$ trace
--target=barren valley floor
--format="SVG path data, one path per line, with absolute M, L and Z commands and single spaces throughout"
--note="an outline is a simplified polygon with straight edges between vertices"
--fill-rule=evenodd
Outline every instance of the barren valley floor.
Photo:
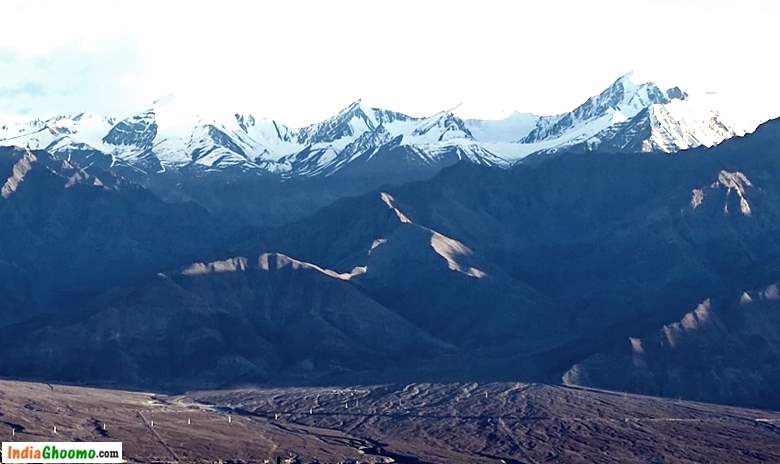
M 780 462 L 780 413 L 558 386 L 519 383 L 390 385 L 328 388 L 250 388 L 167 395 L 2 380 L 0 384 L 0 433 L 3 441 L 122 441 L 127 462 L 276 462 L 276 457 L 296 457 L 300 462 L 492 463 L 594 462 L 681 463 L 726 462 L 733 463 Z

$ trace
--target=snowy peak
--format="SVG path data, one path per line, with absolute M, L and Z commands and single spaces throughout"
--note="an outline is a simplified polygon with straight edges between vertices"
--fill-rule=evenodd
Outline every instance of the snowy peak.
M 654 105 L 649 108 L 651 135 L 641 147 L 641 151 L 660 151 L 669 153 L 680 150 L 701 146 L 711 147 L 729 138 L 747 133 L 744 128 L 734 127 L 722 120 L 719 111 L 713 108 L 705 106 L 698 106 L 692 103 L 679 104 L 673 103 L 665 105 Z
M 429 118 L 425 118 L 414 130 L 411 135 L 414 137 L 427 137 L 430 142 L 440 142 L 455 139 L 462 139 L 473 140 L 474 138 L 464 121 L 450 112 L 442 112 Z
M 274 120 L 265 119 L 257 120 L 253 115 L 236 113 L 234 116 L 238 125 L 242 131 L 250 135 L 260 136 L 258 138 L 272 140 L 278 142 L 292 142 L 293 138 L 293 134 L 290 128 Z
M 365 106 L 359 99 L 342 110 L 336 115 L 320 123 L 305 127 L 295 132 L 295 139 L 301 146 L 300 150 L 278 159 L 276 171 L 299 176 L 331 175 L 356 163 L 362 166 L 384 166 L 391 171 L 390 166 L 402 166 L 406 164 L 419 170 L 422 165 L 426 169 L 461 159 L 473 160 L 481 165 L 508 164 L 505 160 L 478 146 L 465 122 L 450 112 L 441 112 L 429 117 L 415 118 L 401 113 Z
M 324 121 L 304 128 L 299 131 L 297 139 L 299 143 L 308 144 L 329 143 L 347 137 L 355 137 L 367 131 L 373 131 L 376 127 L 376 120 L 372 117 L 373 113 L 370 108 L 365 108 L 359 99 L 342 110 L 335 116 Z
M 663 90 L 653 83 L 649 82 L 638 84 L 633 81 L 633 74 L 629 73 L 621 77 L 599 94 L 590 98 L 571 112 L 555 116 L 544 117 L 540 119 L 535 128 L 525 137 L 521 141 L 525 143 L 537 143 L 563 137 L 569 132 L 583 126 L 592 126 L 592 135 L 612 124 L 623 122 L 635 116 L 644 109 L 654 104 L 665 104 L 677 99 L 683 100 L 687 98 L 687 94 L 677 87 Z
M 121 121 L 114 126 L 103 139 L 103 142 L 112 145 L 128 145 L 140 148 L 150 148 L 157 134 L 158 128 L 156 121 L 154 109 L 150 109 L 143 113 L 129 117 Z
M 299 149 L 292 136 L 290 129 L 272 120 L 258 119 L 252 114 L 228 113 L 204 114 L 189 102 L 168 97 L 155 101 L 150 108 L 116 123 L 103 140 L 105 150 L 116 158 L 131 164 L 142 164 L 144 169 L 164 170 L 191 167 L 206 169 L 238 168 L 243 169 L 262 170 L 268 159 L 273 160 Z
M 633 117 L 623 122 L 616 123 L 577 143 L 563 145 L 546 150 L 547 153 L 593 151 L 636 153 L 645 152 L 660 152 L 671 153 L 681 150 L 702 146 L 710 147 L 737 135 L 744 135 L 749 128 L 725 122 L 718 110 L 716 102 L 705 98 L 691 97 L 684 100 L 674 99 L 665 104 L 654 104 L 645 108 Z
M 379 125 L 375 130 L 363 133 L 362 135 L 346 146 L 342 153 L 348 159 L 352 159 L 356 156 L 373 151 L 380 147 L 397 141 L 383 125 Z
M 568 113 L 550 116 L 516 113 L 502 120 L 465 120 L 448 110 L 426 117 L 412 117 L 402 113 L 368 106 L 358 99 L 325 120 L 300 128 L 292 128 L 272 119 L 259 118 L 253 113 L 203 113 L 198 101 L 188 101 L 169 96 L 157 100 L 146 109 L 118 120 L 89 114 L 64 115 L 49 119 L 0 121 L 0 144 L 48 150 L 60 158 L 84 165 L 98 165 L 106 170 L 118 163 L 147 175 L 170 170 L 190 169 L 202 172 L 218 171 L 268 173 L 287 178 L 335 175 L 336 171 L 363 172 L 370 168 L 370 176 L 377 179 L 409 171 L 430 172 L 460 160 L 487 165 L 507 166 L 530 155 L 596 150 L 624 152 L 660 151 L 671 152 L 698 146 L 712 146 L 727 138 L 743 134 L 755 127 L 728 117 L 731 113 L 720 110 L 713 100 L 691 97 L 677 87 L 663 89 L 651 82 L 637 82 L 632 74 L 626 74 Z
M 297 135 L 297 141 L 302 144 L 310 144 L 331 143 L 341 139 L 358 137 L 365 132 L 374 131 L 378 126 L 398 121 L 406 121 L 413 118 L 401 113 L 366 107 L 361 100 L 356 100 L 333 117 L 319 123 L 300 129 Z
M 598 95 L 591 98 L 573 112 L 576 119 L 583 120 L 599 117 L 612 111 L 621 113 L 627 117 L 632 117 L 645 108 L 654 104 L 665 104 L 670 102 L 674 99 L 684 99 L 688 97 L 679 87 L 663 90 L 653 83 L 649 82 L 638 84 L 633 81 L 633 73 L 629 73 L 616 80 L 613 84 Z
M 379 125 L 376 129 L 364 132 L 340 149 L 334 144 L 320 144 L 316 146 L 310 146 L 296 153 L 286 156 L 280 160 L 280 164 L 290 166 L 290 172 L 300 176 L 331 175 L 361 156 L 370 157 L 382 148 L 389 148 L 397 144 L 399 138 L 394 139 L 383 125 Z
M 538 154 L 542 157 L 563 152 L 602 151 L 632 153 L 657 151 L 670 153 L 699 146 L 713 146 L 728 138 L 746 133 L 751 127 L 743 122 L 726 122 L 718 108 L 718 101 L 702 96 L 690 96 L 678 87 L 663 89 L 651 82 L 637 83 L 630 73 L 621 77 L 606 89 L 570 112 L 558 116 L 541 117 L 528 135 L 520 140 L 520 146 L 528 147 L 522 154 Z
M 26 121 L 17 120 L 4 122 L 0 121 L 0 145 L 12 145 L 34 149 L 41 149 L 52 150 L 62 147 L 83 146 L 93 149 L 99 146 L 102 139 L 114 123 L 114 119 L 87 113 L 79 113 L 71 115 L 58 115 L 45 120 L 37 119 Z
M 267 119 L 257 119 L 252 114 L 238 114 L 234 115 L 239 130 L 236 130 L 236 135 L 254 147 L 253 151 L 255 160 L 274 161 L 287 154 L 300 150 L 301 146 L 297 143 L 295 131 L 287 126 L 275 120 Z

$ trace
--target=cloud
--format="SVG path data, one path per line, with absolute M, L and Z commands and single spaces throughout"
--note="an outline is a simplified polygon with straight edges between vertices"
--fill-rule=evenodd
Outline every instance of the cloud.
M 39 97 L 45 95 L 44 86 L 42 83 L 33 81 L 26 81 L 18 84 L 14 87 L 10 88 L 4 88 L 0 87 L 0 98 L 7 97 L 17 97 L 24 96 Z
M 77 47 L 57 47 L 43 52 L 24 54 L 18 53 L 12 59 L 0 60 L 0 106 L 4 113 L 22 113 L 31 111 L 40 116 L 87 111 L 111 114 L 136 110 L 138 96 L 134 92 L 135 85 L 132 80 L 141 72 L 139 55 L 131 49 L 118 54 L 115 49 L 104 47 L 94 50 L 87 50 Z
M 13 63 L 16 59 L 16 53 L 13 49 L 6 47 L 0 47 L 0 63 Z

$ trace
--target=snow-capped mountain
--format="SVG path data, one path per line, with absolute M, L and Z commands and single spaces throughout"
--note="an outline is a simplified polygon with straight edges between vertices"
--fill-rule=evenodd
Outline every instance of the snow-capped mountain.
M 113 118 L 86 113 L 81 113 L 72 115 L 61 115 L 45 119 L 0 121 L 0 142 L 4 145 L 14 145 L 38 149 L 58 150 L 68 147 L 87 145 L 94 148 L 100 144 L 100 140 L 110 131 L 116 122 Z
M 591 131 L 604 129 L 614 124 L 624 122 L 633 117 L 644 109 L 654 104 L 664 104 L 676 99 L 684 99 L 688 96 L 678 88 L 663 90 L 652 83 L 637 84 L 633 82 L 631 72 L 621 77 L 597 96 L 592 97 L 569 113 L 553 116 L 540 117 L 536 127 L 521 141 L 525 143 L 537 143 L 547 140 L 554 140 L 566 137 L 573 138 L 584 135 Z
M 103 150 L 115 157 L 133 164 L 140 164 L 153 172 L 190 167 L 209 169 L 262 169 L 254 161 L 284 145 L 283 135 L 288 129 L 273 121 L 257 120 L 251 115 L 224 114 L 206 115 L 190 110 L 186 103 L 168 97 L 157 101 L 148 109 L 119 121 L 102 140 Z
M 294 131 L 293 136 L 300 145 L 300 149 L 277 160 L 277 171 L 288 170 L 289 174 L 299 176 L 332 175 L 353 164 L 384 163 L 387 156 L 394 156 L 398 163 L 435 167 L 447 160 L 456 159 L 467 159 L 483 164 L 502 166 L 509 164 L 507 160 L 484 149 L 475 139 L 464 120 L 447 111 L 423 118 L 416 118 L 401 113 L 367 107 L 359 99 L 328 120 Z
M 699 106 L 687 100 L 678 100 L 665 104 L 655 104 L 643 109 L 630 120 L 610 126 L 582 142 L 562 147 L 557 147 L 548 151 L 591 151 L 598 150 L 610 152 L 650 152 L 655 151 L 669 153 L 699 146 L 711 147 L 726 139 L 746 133 L 746 128 L 730 125 L 722 120 L 718 111 L 705 106 Z
M 310 125 L 296 131 L 295 137 L 300 145 L 312 145 L 333 143 L 337 141 L 353 139 L 365 133 L 374 131 L 379 127 L 399 121 L 410 121 L 411 117 L 400 113 L 367 107 L 362 104 L 361 100 L 357 100 L 342 110 L 335 116 L 322 122 Z
M 520 142 L 528 147 L 531 153 L 545 154 L 602 150 L 603 151 L 632 153 L 656 151 L 670 153 L 699 146 L 713 146 L 726 139 L 755 129 L 755 124 L 745 121 L 727 120 L 722 117 L 718 100 L 705 96 L 690 96 L 679 88 L 662 89 L 650 82 L 637 84 L 630 73 L 621 77 L 599 95 L 592 97 L 571 112 L 555 116 L 541 117 L 534 128 Z
M 109 166 L 121 163 L 147 174 L 186 169 L 200 173 L 233 172 L 270 174 L 285 178 L 327 176 L 343 173 L 380 175 L 382 170 L 399 172 L 405 169 L 434 171 L 461 159 L 490 166 L 508 166 L 533 153 L 555 153 L 597 150 L 628 152 L 660 151 L 672 152 L 702 145 L 712 146 L 730 137 L 743 134 L 755 127 L 725 118 L 716 101 L 710 98 L 692 97 L 677 87 L 663 89 L 650 82 L 636 84 L 632 75 L 627 74 L 570 112 L 552 116 L 516 113 L 503 120 L 462 119 L 449 110 L 426 117 L 414 117 L 401 113 L 367 106 L 359 99 L 329 118 L 302 128 L 293 128 L 274 120 L 260 118 L 252 114 L 203 114 L 194 106 L 171 97 L 162 98 L 138 113 L 118 119 L 87 114 L 54 117 L 46 120 L 14 121 L 0 125 L 0 143 L 48 150 L 56 155 Z

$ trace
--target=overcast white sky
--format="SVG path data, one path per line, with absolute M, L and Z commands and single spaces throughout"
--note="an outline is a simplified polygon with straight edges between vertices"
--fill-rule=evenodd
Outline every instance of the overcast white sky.
M 204 109 L 246 111 L 298 125 L 326 117 L 358 98 L 369 104 L 417 115 L 431 114 L 461 104 L 459 115 L 496 118 L 515 110 L 546 114 L 568 111 L 630 69 L 662 85 L 678 85 L 690 92 L 716 91 L 737 98 L 745 111 L 780 115 L 780 64 L 776 50 L 780 20 L 780 2 L 769 0 L 652 0 L 437 1 L 433 0 L 277 1 L 67 1 L 3 0 L 0 5 L 0 113 L 36 115 L 84 111 L 121 115 L 144 108 L 161 96 L 172 94 Z

